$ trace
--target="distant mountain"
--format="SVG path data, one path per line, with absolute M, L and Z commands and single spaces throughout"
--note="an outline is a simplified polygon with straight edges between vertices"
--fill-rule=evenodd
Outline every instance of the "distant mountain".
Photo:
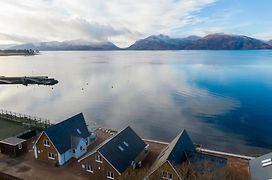
M 0 44 L 0 50 L 4 50 L 16 45 L 17 44 Z
M 201 37 L 195 36 L 190 36 L 186 38 L 170 38 L 169 36 L 161 35 L 154 35 L 147 37 L 147 38 L 136 41 L 134 44 L 127 48 L 129 50 L 172 50 L 185 49 L 191 42 L 199 39 Z
M 236 35 L 218 34 L 211 34 L 192 42 L 191 44 L 186 47 L 186 49 L 207 50 L 235 50 L 256 49 L 268 49 L 272 48 L 271 46 L 264 42 L 264 41 L 245 36 Z
M 65 41 L 61 42 L 55 41 L 48 42 L 28 43 L 9 47 L 9 49 L 31 49 L 43 51 L 57 51 L 76 50 L 117 50 L 121 49 L 117 47 L 117 46 L 110 42 L 103 42 L 93 43 L 85 41 L 79 40 L 73 40 L 71 41 Z
M 18 45 L 8 46 L 8 49 L 30 49 L 44 51 L 55 51 L 78 50 L 234 50 L 267 49 L 272 49 L 272 40 L 267 42 L 249 37 L 240 35 L 235 35 L 221 34 L 211 34 L 204 37 L 194 36 L 190 36 L 183 38 L 172 38 L 168 36 L 160 34 L 161 35 L 153 35 L 148 37 L 144 39 L 140 39 L 133 44 L 127 48 L 119 48 L 114 44 L 110 42 L 96 42 L 94 43 L 82 40 L 75 40 L 59 42 L 60 41 L 43 42 L 33 43 L 29 43 Z M 2 47 L 7 47 L 6 45 Z
M 190 36 L 186 38 L 171 38 L 167 36 L 163 35 L 154 36 L 150 36 L 144 39 L 137 41 L 126 49 L 133 50 L 184 50 L 182 49 L 191 50 L 234 50 L 257 49 L 272 49 L 272 45 L 270 45 L 264 41 L 245 36 L 236 35 L 218 34 L 211 34 L 202 38 L 197 36 Z

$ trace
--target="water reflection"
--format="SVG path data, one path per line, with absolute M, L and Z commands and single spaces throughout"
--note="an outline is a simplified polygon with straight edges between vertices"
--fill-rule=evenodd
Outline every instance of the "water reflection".
M 243 128 L 247 122 L 252 126 L 257 124 L 253 120 L 249 109 L 244 108 L 244 104 L 247 99 L 237 95 L 238 89 L 243 89 L 239 84 L 249 81 L 256 85 L 256 82 L 266 83 L 267 93 L 271 91 L 271 67 L 267 58 L 267 54 L 271 57 L 270 51 L 261 51 L 257 53 L 236 51 L 231 53 L 227 51 L 223 52 L 195 51 L 163 51 L 159 52 L 44 52 L 41 56 L 27 57 L 0 57 L 0 72 L 4 76 L 46 75 L 58 79 L 60 83 L 53 87 L 35 86 L 24 87 L 20 86 L 0 86 L 0 100 L 2 108 L 48 118 L 54 121 L 59 121 L 73 114 L 83 111 L 88 121 L 94 121 L 99 125 L 121 130 L 124 126 L 131 125 L 142 137 L 169 141 L 181 130 L 185 128 L 191 133 L 195 142 L 200 143 L 207 147 L 238 152 L 245 151 L 252 153 L 263 152 L 272 147 L 262 136 L 258 134 L 257 140 L 260 142 L 265 141 L 268 148 L 264 149 L 250 134 L 249 128 Z M 263 124 L 271 123 L 270 116 L 266 116 Z M 252 87 L 244 94 L 250 94 L 256 92 Z M 262 105 L 264 100 L 257 100 Z M 272 102 L 268 101 L 270 107 Z M 249 106 L 255 108 L 255 105 Z

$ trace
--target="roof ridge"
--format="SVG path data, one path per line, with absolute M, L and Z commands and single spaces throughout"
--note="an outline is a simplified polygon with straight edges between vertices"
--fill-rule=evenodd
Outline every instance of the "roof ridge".
M 67 123 L 67 120 L 74 120 L 77 118 L 74 118 L 80 115 L 82 115 L 84 120 L 85 120 L 84 116 L 82 112 L 79 113 L 66 119 L 59 122 L 58 123 L 51 126 L 44 130 L 45 132 L 49 130 L 50 129 L 55 128 L 53 127 L 59 126 L 65 123 Z M 85 123 L 86 125 L 86 122 Z
M 104 143 L 102 143 L 102 147 L 101 145 L 97 150 L 98 150 L 108 143 L 108 142 L 112 140 L 120 134 L 122 133 L 120 132 L 122 132 L 128 128 L 130 128 L 130 126 L 128 126 L 126 127 L 120 131 L 110 138 Z

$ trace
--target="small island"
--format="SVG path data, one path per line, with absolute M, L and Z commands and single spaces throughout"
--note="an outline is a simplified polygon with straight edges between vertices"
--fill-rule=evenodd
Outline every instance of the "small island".
M 17 50 L 0 50 L 0 56 L 31 56 L 36 55 L 40 52 L 38 50 L 26 49 L 21 49 Z

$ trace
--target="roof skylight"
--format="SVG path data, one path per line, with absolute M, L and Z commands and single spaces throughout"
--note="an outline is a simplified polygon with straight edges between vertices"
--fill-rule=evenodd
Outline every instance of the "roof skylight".
M 119 146 L 117 147 L 123 152 L 124 151 L 123 147 Z
M 266 160 L 261 161 L 262 165 L 262 167 L 266 167 L 267 166 L 272 165 L 272 159 L 270 158 L 268 159 L 264 159 Z
M 122 142 L 124 143 L 124 145 L 128 147 L 129 145 L 126 141 Z

